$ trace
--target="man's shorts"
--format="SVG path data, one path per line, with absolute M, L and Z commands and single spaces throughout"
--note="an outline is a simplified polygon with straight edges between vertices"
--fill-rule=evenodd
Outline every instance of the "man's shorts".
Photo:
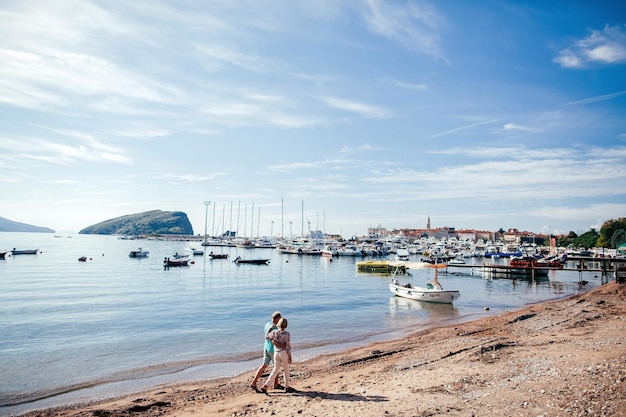
M 263 362 L 264 366 L 269 366 L 270 363 L 272 363 L 274 353 L 266 350 L 264 350 L 264 355 Z

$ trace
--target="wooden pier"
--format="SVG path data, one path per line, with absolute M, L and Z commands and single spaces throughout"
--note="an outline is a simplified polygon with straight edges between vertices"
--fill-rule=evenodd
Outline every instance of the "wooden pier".
M 574 258 L 568 258 L 563 267 L 551 267 L 547 266 L 531 267 L 513 267 L 509 265 L 501 265 L 488 263 L 478 264 L 448 264 L 446 270 L 453 268 L 470 268 L 473 274 L 474 269 L 489 275 L 498 275 L 508 277 L 527 277 L 534 278 L 547 276 L 550 271 L 575 271 L 579 272 L 582 280 L 582 272 L 600 272 L 604 278 L 613 273 L 617 278 L 618 272 L 626 268 L 626 259 L 586 257 L 576 257 Z

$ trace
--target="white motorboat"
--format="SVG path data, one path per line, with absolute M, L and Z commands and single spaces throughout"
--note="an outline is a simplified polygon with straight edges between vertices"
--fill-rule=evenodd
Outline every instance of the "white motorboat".
M 395 278 L 393 280 L 389 285 L 390 291 L 394 294 L 401 297 L 416 300 L 429 302 L 450 304 L 461 296 L 459 290 L 444 290 L 438 280 L 438 274 L 437 272 L 439 268 L 445 268 L 446 264 L 426 264 L 430 267 L 435 269 L 435 275 L 432 281 L 428 282 L 427 287 L 422 287 L 416 286 L 410 283 L 402 284 Z
M 204 255 L 204 251 L 202 249 L 198 249 L 193 247 L 189 247 L 191 248 L 186 249 L 190 252 L 195 256 Z
M 408 249 L 406 247 L 402 247 L 397 249 L 395 259 L 401 261 L 408 261 L 409 259 L 410 254 Z
M 401 285 L 396 281 L 389 284 L 391 292 L 398 296 L 415 300 L 432 302 L 437 303 L 442 303 L 451 304 L 454 300 L 459 298 L 460 294 L 458 290 L 445 290 L 433 287 L 435 286 L 430 287 L 431 284 L 426 288 L 415 286 L 409 283 Z
M 149 251 L 145 250 L 141 249 L 143 248 L 139 248 L 136 250 L 131 250 L 129 254 L 129 257 L 132 258 L 145 258 L 149 256 Z

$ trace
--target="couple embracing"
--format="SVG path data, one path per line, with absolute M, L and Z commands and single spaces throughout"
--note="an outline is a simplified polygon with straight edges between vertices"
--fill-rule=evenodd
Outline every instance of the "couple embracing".
M 267 394 L 268 387 L 271 383 L 274 389 L 278 389 L 282 388 L 278 383 L 278 375 L 282 367 L 285 383 L 284 392 L 296 392 L 290 385 L 290 380 L 289 376 L 290 370 L 290 364 L 292 363 L 290 335 L 286 329 L 288 324 L 288 320 L 277 311 L 272 314 L 272 320 L 265 325 L 265 338 L 263 364 L 258 368 L 250 387 L 259 392 Z M 268 366 L 272 361 L 274 366 L 268 378 L 265 383 L 261 388 L 257 388 L 257 381 Z

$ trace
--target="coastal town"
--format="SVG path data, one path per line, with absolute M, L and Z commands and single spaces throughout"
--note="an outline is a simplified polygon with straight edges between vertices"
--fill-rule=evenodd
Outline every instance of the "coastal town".
M 573 232 L 565 236 L 535 233 L 511 228 L 507 230 L 490 231 L 461 229 L 450 227 L 431 228 L 429 217 L 425 228 L 405 228 L 389 230 L 381 226 L 368 228 L 365 236 L 345 238 L 341 235 L 325 233 L 321 231 L 313 231 L 297 236 L 241 236 L 235 231 L 226 231 L 216 236 L 208 234 L 186 235 L 164 235 L 120 236 L 121 239 L 174 240 L 190 241 L 206 247 L 235 247 L 249 249 L 274 248 L 280 252 L 304 255 L 365 257 L 385 257 L 396 254 L 399 249 L 411 255 L 420 255 L 431 258 L 440 258 L 446 261 L 467 258 L 507 258 L 525 256 L 566 256 L 613 259 L 626 258 L 626 239 L 613 247 L 598 247 L 582 244 L 576 241 L 577 236 L 572 236 Z

